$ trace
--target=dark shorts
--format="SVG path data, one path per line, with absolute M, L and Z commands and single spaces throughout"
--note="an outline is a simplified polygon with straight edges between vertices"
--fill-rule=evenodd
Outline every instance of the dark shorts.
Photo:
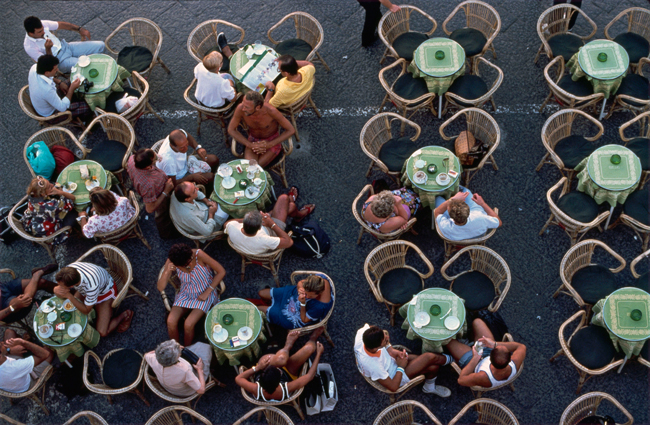
M 473 356 L 473 349 L 467 352 L 459 359 L 458 364 L 461 368 L 462 369 L 470 362 Z M 489 357 L 492 350 L 492 348 L 490 348 L 484 347 L 481 358 L 482 359 L 486 357 Z
M 0 309 L 4 310 L 9 307 L 10 301 L 23 293 L 22 284 L 22 279 L 18 278 L 5 283 L 0 283 Z M 30 307 L 19 310 L 11 314 L 4 319 L 4 322 L 11 323 L 18 321 L 26 317 L 31 310 L 31 305 Z

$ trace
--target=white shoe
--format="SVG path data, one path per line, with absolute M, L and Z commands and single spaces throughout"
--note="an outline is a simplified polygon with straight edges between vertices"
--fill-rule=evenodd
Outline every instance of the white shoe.
M 451 391 L 446 387 L 439 385 L 429 385 L 425 384 L 423 387 L 423 391 L 424 393 L 433 394 L 437 395 L 437 396 L 445 398 L 450 397 L 451 393 Z

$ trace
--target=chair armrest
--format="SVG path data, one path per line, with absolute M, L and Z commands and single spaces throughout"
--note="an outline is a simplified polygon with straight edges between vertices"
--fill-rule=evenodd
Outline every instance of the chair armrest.
M 16 279 L 16 275 L 14 271 L 8 268 L 2 268 L 4 269 L 0 269 L 0 274 L 3 273 L 7 273 L 11 275 L 12 277 L 12 279 Z

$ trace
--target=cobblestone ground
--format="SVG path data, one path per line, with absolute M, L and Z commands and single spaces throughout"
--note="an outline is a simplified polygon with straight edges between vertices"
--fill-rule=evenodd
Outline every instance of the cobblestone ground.
M 150 76 L 151 104 L 165 119 L 164 125 L 151 116 L 143 116 L 135 127 L 140 146 L 150 146 L 178 127 L 194 133 L 197 117 L 181 96 L 192 80 L 195 63 L 186 50 L 187 37 L 194 27 L 207 19 L 223 19 L 245 28 L 244 44 L 266 39 L 266 31 L 289 12 L 300 10 L 313 15 L 322 24 L 325 36 L 320 52 L 331 68 L 331 73 L 317 64 L 317 84 L 312 95 L 323 116 L 305 112 L 298 119 L 301 141 L 286 163 L 289 182 L 300 186 L 302 203 L 316 203 L 315 215 L 332 239 L 332 251 L 322 260 L 305 260 L 288 253 L 283 259 L 279 278 L 286 285 L 293 270 L 321 270 L 332 276 L 337 288 L 337 306 L 328 328 L 337 347 L 327 347 L 322 361 L 332 364 L 339 387 L 339 401 L 334 411 L 307 418 L 303 423 L 368 424 L 389 404 L 387 397 L 368 386 L 356 369 L 352 349 L 355 331 L 366 322 L 389 329 L 393 343 L 402 343 L 419 352 L 419 343 L 407 340 L 399 326 L 390 327 L 387 309 L 373 298 L 363 274 L 363 260 L 378 243 L 366 234 L 357 246 L 358 225 L 350 212 L 352 201 L 366 183 L 383 176 L 376 172 L 365 178 L 368 161 L 358 144 L 361 128 L 377 111 L 384 94 L 377 77 L 383 48 L 379 42 L 369 49 L 360 48 L 360 34 L 365 12 L 354 0 L 133 1 L 1 1 L 0 20 L 3 29 L 0 41 L 1 72 L 0 123 L 1 168 L 0 204 L 11 205 L 22 197 L 31 177 L 21 156 L 25 142 L 39 127 L 20 110 L 16 94 L 27 82 L 27 73 L 32 62 L 22 49 L 24 17 L 31 15 L 79 24 L 90 30 L 93 39 L 104 40 L 113 29 L 130 17 L 147 17 L 162 27 L 163 39 L 160 55 L 172 72 L 168 75 L 158 66 Z M 556 226 L 537 236 L 549 213 L 544 193 L 561 177 L 557 169 L 548 165 L 535 173 L 535 167 L 545 152 L 539 135 L 544 122 L 557 108 L 549 107 L 541 114 L 537 111 L 548 93 L 543 74 L 546 57 L 536 65 L 532 62 L 540 43 L 535 28 L 538 17 L 552 1 L 488 0 L 499 12 L 503 28 L 494 43 L 498 58 L 487 57 L 504 71 L 505 81 L 495 96 L 498 109 L 493 115 L 501 128 L 501 143 L 495 154 L 500 169 L 484 168 L 470 183 L 471 190 L 483 195 L 488 203 L 499 208 L 504 225 L 487 244 L 509 263 L 513 283 L 500 310 L 516 340 L 529 346 L 524 371 L 515 384 L 515 393 L 506 388 L 486 395 L 507 405 L 523 424 L 557 424 L 565 407 L 574 400 L 579 374 L 565 357 L 551 364 L 547 360 L 559 349 L 558 328 L 578 307 L 568 296 L 551 297 L 561 282 L 558 273 L 561 258 L 569 247 L 569 238 Z M 97 411 L 112 424 L 143 423 L 167 404 L 145 389 L 150 408 L 133 395 L 115 396 L 111 405 L 103 396 L 83 391 L 82 384 L 69 384 L 82 366 L 76 365 L 74 371 L 61 366 L 47 385 L 44 399 L 52 414 L 46 417 L 34 402 L 25 399 L 14 405 L 1 398 L 0 412 L 25 423 L 62 423 L 81 410 Z M 134 266 L 134 285 L 151 294 L 148 302 L 132 297 L 121 305 L 136 311 L 131 330 L 104 338 L 95 350 L 102 356 L 114 348 L 129 347 L 145 353 L 167 338 L 164 307 L 155 289 L 156 276 L 173 241 L 160 241 L 151 216 L 142 215 L 140 223 L 152 249 L 148 251 L 137 239 L 120 244 Z M 649 424 L 647 368 L 632 360 L 619 375 L 615 371 L 588 381 L 582 392 L 604 391 L 613 395 L 641 424 Z M 217 367 L 214 375 L 228 386 L 211 390 L 198 402 L 197 411 L 216 424 L 231 424 L 253 407 L 240 396 L 232 366 Z M 214 242 L 206 251 L 226 267 L 227 297 L 252 297 L 272 280 L 267 270 L 249 266 L 244 283 L 239 280 L 240 259 L 223 241 Z M 449 367 L 442 370 L 437 382 L 452 389 L 452 397 L 444 400 L 415 389 L 404 398 L 423 402 L 444 424 L 450 421 L 473 397 L 469 389 L 457 386 L 455 373 Z M 417 236 L 409 234 L 404 238 L 417 244 L 432 262 L 436 272 L 424 283 L 428 287 L 449 287 L 439 271 L 443 264 L 443 244 L 431 229 L 430 210 L 425 209 L 416 224 Z M 32 267 L 49 262 L 46 251 L 22 240 L 0 247 L 0 267 L 9 267 L 26 277 Z M 624 9 L 635 6 L 649 7 L 643 0 L 585 0 L 583 9 L 599 26 L 595 38 L 603 38 L 605 25 Z M 602 240 L 629 262 L 641 252 L 641 243 L 628 228 L 620 226 L 604 233 L 592 232 L 587 236 Z M 440 138 L 438 130 L 443 121 L 421 111 L 412 118 L 423 128 L 417 144 L 452 146 Z M 204 123 L 198 142 L 227 162 L 232 158 L 215 123 Z M 439 22 L 435 36 L 443 36 L 442 24 L 458 1 L 415 0 L 411 3 L 423 9 Z M 76 239 L 58 249 L 57 260 L 61 266 L 72 262 L 95 244 Z M 622 111 L 603 123 L 606 132 L 596 144 L 618 143 L 618 126 L 634 117 Z M 616 276 L 618 286 L 627 285 L 632 279 L 629 267 Z M 581 17 L 574 31 L 579 34 L 588 31 Z M 77 396 L 63 389 L 64 382 L 82 393 Z M 596 259 L 612 268 L 612 259 L 602 256 Z M 294 421 L 300 421 L 294 409 L 284 408 Z M 66 40 L 76 40 L 77 34 L 64 33 Z M 619 413 L 616 422 L 626 422 Z

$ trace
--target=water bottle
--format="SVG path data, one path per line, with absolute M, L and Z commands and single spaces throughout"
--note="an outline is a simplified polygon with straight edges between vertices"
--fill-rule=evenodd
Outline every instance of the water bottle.
M 480 357 L 481 355 L 482 357 L 483 349 L 484 347 L 482 343 L 477 341 L 475 344 L 475 348 Z

